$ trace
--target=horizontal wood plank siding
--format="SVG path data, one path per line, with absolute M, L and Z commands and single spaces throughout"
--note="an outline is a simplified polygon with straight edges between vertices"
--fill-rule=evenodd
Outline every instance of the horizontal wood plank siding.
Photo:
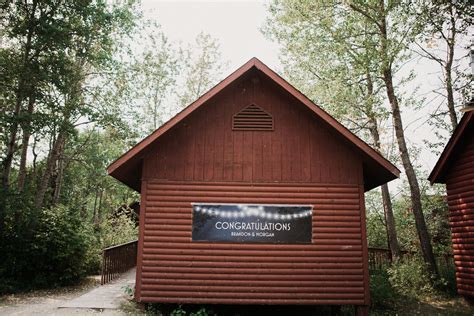
M 358 185 L 335 185 L 280 183 L 270 184 L 261 183 L 249 185 L 235 182 L 200 182 L 158 181 L 146 182 L 146 205 L 143 228 L 143 252 L 139 268 L 141 283 L 137 288 L 139 300 L 146 302 L 257 304 L 366 304 L 367 267 L 363 255 L 362 231 L 366 228 L 361 226 L 361 196 L 363 192 Z M 221 203 L 237 203 L 308 204 L 313 205 L 313 227 L 312 244 L 281 244 L 221 243 L 191 242 L 192 222 L 192 202 Z
M 466 143 L 453 160 L 453 164 L 447 173 L 446 181 L 450 214 L 450 223 L 452 235 L 453 251 L 456 270 L 457 289 L 459 294 L 465 296 L 474 297 L 474 130 L 472 129 L 465 134 Z

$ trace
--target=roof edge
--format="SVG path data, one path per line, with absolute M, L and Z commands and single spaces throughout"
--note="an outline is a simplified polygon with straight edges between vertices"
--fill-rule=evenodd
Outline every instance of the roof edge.
M 155 140 L 178 123 L 182 119 L 193 112 L 195 110 L 201 105 L 211 98 L 243 74 L 255 66 L 257 59 L 254 57 L 217 84 L 192 103 L 186 107 L 149 135 L 135 145 L 128 151 L 126 152 L 110 164 L 107 168 L 108 174 L 112 174 L 116 170 L 128 160 L 133 157 L 144 149 Z
M 353 133 L 324 110 L 318 106 L 301 92 L 290 84 L 284 79 L 258 59 L 256 59 L 256 68 L 260 70 L 281 86 L 285 90 L 291 94 L 304 104 L 336 130 L 349 140 L 370 157 L 380 163 L 380 165 L 391 172 L 398 178 L 400 175 L 401 171 L 381 154 L 370 146 L 368 144 Z
M 107 167 L 107 173 L 112 174 L 126 162 L 140 153 L 160 136 L 172 128 L 184 118 L 229 85 L 235 80 L 254 67 L 262 72 L 299 101 L 305 105 L 317 115 L 320 117 L 345 138 L 351 142 L 371 159 L 398 178 L 400 174 L 400 170 L 383 156 L 331 116 L 275 72 L 254 56 L 247 62 L 216 85 L 152 133 L 139 142 L 128 151 L 118 158 Z
M 449 140 L 439 158 L 428 177 L 431 185 L 435 183 L 445 183 L 440 178 L 442 175 L 446 166 L 448 160 L 457 145 L 465 130 L 474 115 L 474 111 L 471 111 L 464 114 L 461 120 L 451 136 Z

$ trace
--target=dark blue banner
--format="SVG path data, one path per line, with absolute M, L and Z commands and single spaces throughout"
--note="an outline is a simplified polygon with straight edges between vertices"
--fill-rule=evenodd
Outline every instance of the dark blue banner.
M 241 243 L 246 242 L 271 243 L 311 243 L 312 237 L 312 206 L 282 205 L 231 204 L 203 204 L 193 203 L 193 224 L 192 241 L 231 242 Z

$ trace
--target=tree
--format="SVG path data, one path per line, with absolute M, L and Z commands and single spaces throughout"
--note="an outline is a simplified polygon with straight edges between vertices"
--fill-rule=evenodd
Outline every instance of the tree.
M 60 83 L 53 87 L 60 96 L 49 114 L 55 123 L 51 134 L 53 138 L 52 147 L 47 158 L 46 166 L 40 180 L 35 197 L 34 206 L 38 209 L 42 207 L 46 191 L 55 166 L 62 157 L 67 139 L 74 132 L 75 126 L 80 120 L 88 120 L 98 124 L 103 119 L 107 120 L 110 116 L 104 115 L 105 109 L 99 104 L 95 103 L 89 98 L 86 83 L 89 76 L 105 69 L 111 60 L 114 46 L 113 38 L 116 34 L 120 34 L 133 26 L 133 17 L 131 13 L 132 8 L 127 4 L 123 6 L 110 7 L 104 2 L 93 2 L 87 1 L 83 3 L 76 3 L 63 6 L 58 9 L 66 10 L 69 17 L 70 24 L 64 27 L 74 34 L 69 36 L 67 50 L 57 64 Z M 64 14 L 60 10 L 59 14 Z
M 472 79 L 468 65 L 462 63 L 463 56 L 458 55 L 466 52 L 463 45 L 468 45 L 468 49 L 470 48 L 469 37 L 469 31 L 474 21 L 474 7 L 469 0 L 453 1 L 427 0 L 420 3 L 421 16 L 424 20 L 426 24 L 422 32 L 415 43 L 417 48 L 416 50 L 422 57 L 435 62 L 440 66 L 443 75 L 441 79 L 444 92 L 438 92 L 442 97 L 442 102 L 448 108 L 444 111 L 437 108 L 432 115 L 435 120 L 435 123 L 443 125 L 445 117 L 448 116 L 451 130 L 455 129 L 457 125 L 458 119 L 456 108 L 456 104 L 464 104 L 466 100 L 463 100 L 463 93 L 466 89 L 470 90 Z
M 226 62 L 222 62 L 222 58 L 218 41 L 214 39 L 208 34 L 201 32 L 196 38 L 194 46 L 189 47 L 184 51 L 185 55 L 184 59 L 186 63 L 184 69 L 183 76 L 185 79 L 183 90 L 179 96 L 181 107 L 187 106 L 216 84 L 227 64 Z
M 372 31 L 363 18 L 353 14 L 345 7 L 333 2 L 274 1 L 269 9 L 272 16 L 264 32 L 284 46 L 282 59 L 287 76 L 307 95 L 314 99 L 336 117 L 344 121 L 352 130 L 366 139 L 370 138 L 374 147 L 379 151 L 383 151 L 379 126 L 388 118 L 388 113 L 384 107 L 382 94 L 383 82 L 379 77 L 374 47 L 377 44 L 372 36 Z M 381 189 L 389 245 L 394 259 L 399 259 L 400 253 L 388 185 L 383 185 Z
M 111 76 L 104 78 L 104 90 L 107 91 L 105 98 L 112 99 L 116 106 L 122 110 L 127 109 L 127 120 L 134 121 L 136 127 L 134 132 L 138 138 L 145 137 L 159 127 L 170 112 L 176 112 L 175 96 L 180 72 L 184 66 L 183 51 L 172 44 L 156 23 L 145 21 L 140 23 L 140 30 L 130 44 L 134 43 L 146 36 L 145 44 L 140 46 L 132 45 L 122 52 L 120 57 L 122 61 Z
M 122 37 L 133 27 L 135 15 L 133 2 L 117 5 L 109 5 L 102 1 L 81 0 L 72 2 L 56 1 L 27 1 L 9 1 L 2 4 L 2 11 L 7 13 L 2 16 L 1 23 L 4 28 L 0 62 L 5 66 L 6 80 L 0 91 L 5 102 L 5 112 L 1 122 L 4 142 L 0 145 L 5 154 L 2 158 L 1 179 L 1 219 L 7 206 L 7 196 L 14 193 L 10 190 L 12 165 L 20 149 L 17 185 L 20 194 L 26 185 L 27 165 L 26 163 L 30 137 L 37 134 L 49 139 L 49 149 L 46 154 L 47 158 L 35 191 L 34 205 L 37 209 L 41 208 L 53 173 L 62 156 L 67 139 L 74 131 L 76 125 L 82 120 L 98 122 L 107 116 L 107 112 L 101 104 L 91 102 L 89 78 L 108 67 L 111 61 L 116 39 Z M 31 181 L 31 185 L 36 186 L 36 181 Z
M 429 267 L 432 274 L 438 276 L 437 269 L 432 247 L 422 208 L 420 188 L 406 142 L 399 100 L 394 83 L 394 70 L 399 64 L 408 48 L 420 31 L 420 27 L 417 23 L 416 16 L 412 15 L 409 4 L 399 1 L 385 3 L 385 0 L 364 1 L 354 0 L 347 3 L 348 8 L 355 14 L 361 15 L 374 32 L 374 36 L 378 42 L 375 47 L 378 54 L 379 71 L 383 79 L 388 100 L 391 107 L 392 117 L 401 160 L 409 183 L 412 207 L 421 248 L 424 260 Z
M 151 127 L 151 131 L 157 129 L 163 122 L 163 110 L 166 101 L 166 97 L 169 97 L 172 92 L 177 80 L 177 75 L 182 66 L 179 64 L 180 52 L 173 48 L 163 33 L 154 33 L 149 38 L 150 47 L 141 55 L 141 60 L 137 62 L 137 77 L 141 79 L 140 83 L 142 87 L 141 92 L 143 90 L 142 99 L 145 109 L 144 113 L 152 118 Z
M 91 125 L 98 129 L 112 127 L 123 122 L 113 102 L 99 102 L 101 78 L 116 68 L 115 52 L 127 35 L 134 32 L 137 15 L 134 0 L 112 4 L 101 0 L 61 1 L 57 0 L 5 1 L 1 3 L 0 78 L 0 161 L 0 252 L 6 254 L 0 264 L 0 293 L 13 284 L 43 284 L 57 277 L 52 271 L 65 272 L 64 278 L 80 276 L 85 265 L 84 254 L 90 244 L 88 240 L 90 226 L 81 220 L 83 202 L 89 199 L 90 191 L 85 190 L 80 194 L 67 195 L 74 186 L 80 187 L 82 183 L 70 181 L 69 174 L 81 169 L 75 161 L 88 153 L 80 135 L 80 126 Z M 103 204 L 107 207 L 117 202 L 106 194 L 111 191 L 118 197 L 118 193 L 102 182 Z M 102 176 L 86 178 L 86 186 L 106 177 L 104 165 L 100 165 Z M 31 148 L 34 156 L 32 169 L 27 163 Z M 73 273 L 71 266 L 76 266 L 81 273 Z M 34 140 L 33 148 L 29 142 L 32 136 Z M 34 257 L 34 266 L 28 261 Z M 109 139 L 107 143 L 112 146 L 113 142 Z M 71 254 L 66 260 L 64 254 Z

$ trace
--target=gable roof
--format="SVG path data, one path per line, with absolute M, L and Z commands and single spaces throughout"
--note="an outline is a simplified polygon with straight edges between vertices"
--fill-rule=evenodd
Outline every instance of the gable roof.
M 375 187 L 399 177 L 400 170 L 382 156 L 331 116 L 319 107 L 304 95 L 276 73 L 256 58 L 252 58 L 246 63 L 195 101 L 164 124 L 125 153 L 112 163 L 106 168 L 109 174 L 135 190 L 140 191 L 141 169 L 141 160 L 145 149 L 158 139 L 162 135 L 178 124 L 182 120 L 204 104 L 210 99 L 228 86 L 233 82 L 251 70 L 256 69 L 268 77 L 275 83 L 311 110 L 339 134 L 355 147 L 358 152 L 365 158 L 364 171 L 365 190 L 369 190 Z
M 474 111 L 472 111 L 464 114 L 461 120 L 452 135 L 435 165 L 428 178 L 431 184 L 436 183 L 446 183 L 446 174 L 448 170 L 452 163 L 453 158 L 460 148 L 462 147 L 464 136 L 469 131 L 474 128 Z

